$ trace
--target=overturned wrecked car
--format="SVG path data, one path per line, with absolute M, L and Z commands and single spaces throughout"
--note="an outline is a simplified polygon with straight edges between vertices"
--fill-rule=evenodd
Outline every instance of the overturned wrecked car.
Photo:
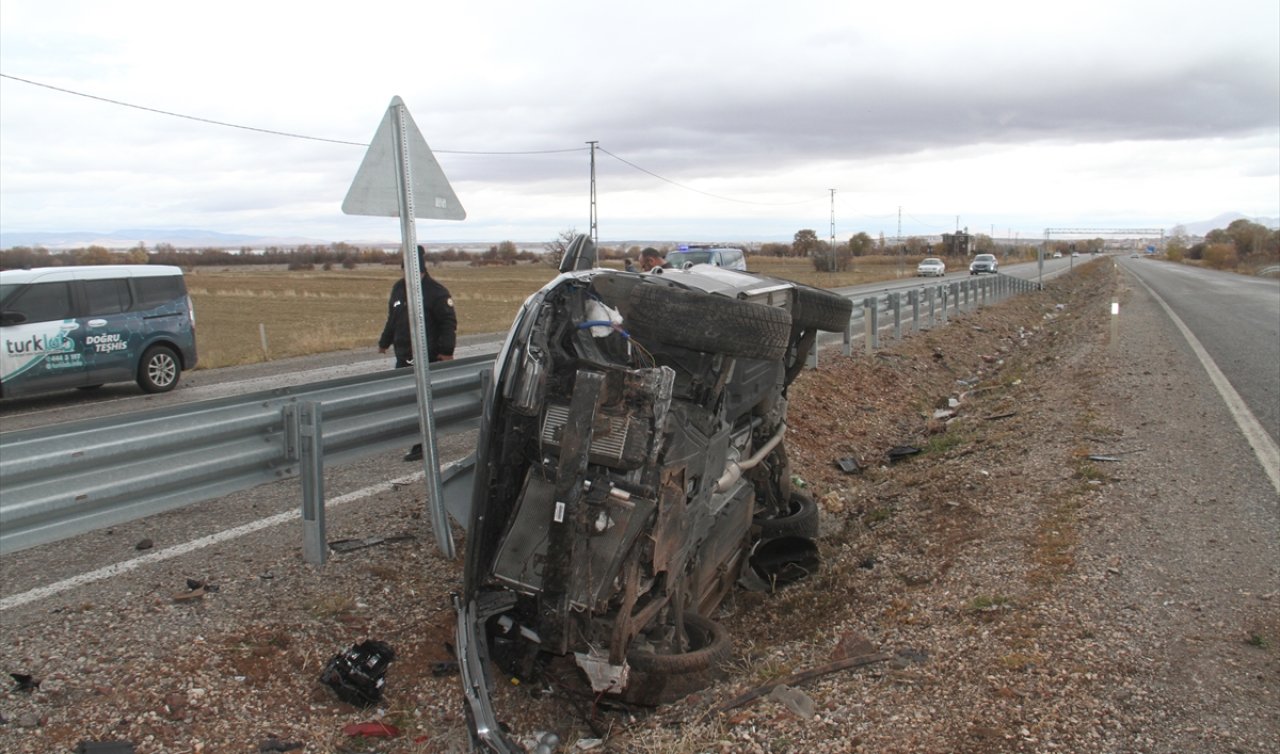
M 525 302 L 500 353 L 486 398 L 477 450 L 462 594 L 458 596 L 458 652 L 473 743 L 489 752 L 523 751 L 499 724 L 493 701 L 493 670 L 528 682 L 551 667 L 568 668 L 589 694 L 641 706 L 667 703 L 707 685 L 729 653 L 728 636 L 712 617 L 734 586 L 765 590 L 793 581 L 817 567 L 818 510 L 813 500 L 793 485 L 785 447 L 787 388 L 803 367 L 819 331 L 844 331 L 852 302 L 829 291 L 708 265 L 638 274 L 595 267 L 595 248 L 584 235 L 570 244 L 557 277 Z

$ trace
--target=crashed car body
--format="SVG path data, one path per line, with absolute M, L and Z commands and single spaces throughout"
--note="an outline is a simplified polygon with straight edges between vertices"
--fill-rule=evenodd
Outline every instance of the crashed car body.
M 457 598 L 459 657 L 474 742 L 489 752 L 520 751 L 501 728 L 492 704 L 491 668 L 527 680 L 549 664 L 576 665 L 574 673 L 594 693 L 645 706 L 666 703 L 707 685 L 730 652 L 726 633 L 711 617 L 735 584 L 766 590 L 816 568 L 817 506 L 793 485 L 785 448 L 787 387 L 802 368 L 819 330 L 844 331 L 852 302 L 832 292 L 708 265 L 644 274 L 594 268 L 594 248 L 581 236 L 572 245 L 558 276 L 524 304 L 497 360 L 482 417 L 468 534 L 463 594 Z

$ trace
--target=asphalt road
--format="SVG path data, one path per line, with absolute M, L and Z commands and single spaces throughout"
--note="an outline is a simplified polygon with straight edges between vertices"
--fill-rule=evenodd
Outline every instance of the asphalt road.
M 1118 260 L 1122 267 L 1155 292 L 1192 333 L 1273 441 L 1280 443 L 1280 286 L 1280 280 L 1257 278 L 1147 259 L 1122 257 Z

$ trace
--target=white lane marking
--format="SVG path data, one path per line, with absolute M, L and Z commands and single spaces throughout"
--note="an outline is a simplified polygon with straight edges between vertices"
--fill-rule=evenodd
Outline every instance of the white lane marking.
M 67 590 L 120 575 L 150 564 L 167 560 L 300 518 L 301 510 L 295 510 L 255 521 L 119 563 L 113 564 L 45 586 L 0 599 L 0 612 L 44 599 Z M 351 492 L 326 501 L 326 508 L 334 507 L 392 490 L 396 486 L 411 483 L 424 478 L 426 472 L 420 471 L 413 474 Z
M 1163 309 L 1187 341 L 1226 404 L 1237 425 L 1251 446 L 1276 491 L 1280 494 L 1280 448 L 1265 430 L 1196 337 L 1160 296 L 1144 281 L 1130 270 L 1130 275 L 1139 282 Z

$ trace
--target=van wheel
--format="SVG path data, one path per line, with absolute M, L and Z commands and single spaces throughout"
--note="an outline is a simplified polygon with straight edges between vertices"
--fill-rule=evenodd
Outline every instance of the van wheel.
M 790 316 L 784 309 L 726 297 L 656 284 L 635 285 L 629 296 L 624 325 L 642 344 L 647 340 L 704 352 L 772 361 L 780 360 L 785 354 L 790 334 Z
M 138 369 L 137 382 L 144 391 L 150 393 L 160 393 L 172 390 L 177 384 L 181 371 L 181 365 L 175 352 L 170 347 L 158 345 L 147 349 L 143 356 Z
M 831 291 L 796 283 L 796 303 L 793 319 L 796 324 L 805 329 L 812 328 L 829 332 L 844 332 L 849 325 L 853 307 L 852 300 Z

